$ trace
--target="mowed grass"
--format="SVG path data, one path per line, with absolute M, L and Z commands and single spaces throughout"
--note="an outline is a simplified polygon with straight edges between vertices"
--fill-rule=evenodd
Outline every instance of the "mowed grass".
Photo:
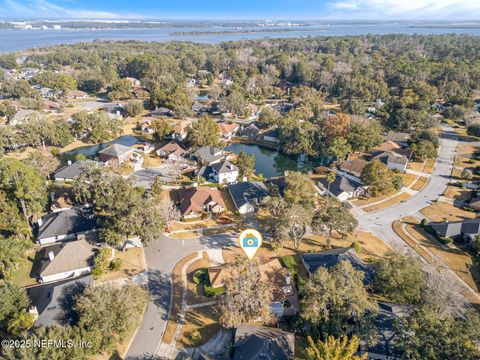
M 437 202 L 424 208 L 420 211 L 425 217 L 431 221 L 435 222 L 446 221 L 459 221 L 465 219 L 471 219 L 476 217 L 475 212 L 466 211 L 456 207 L 451 204 L 446 203 L 442 202 Z
M 419 177 L 416 182 L 410 187 L 413 190 L 418 191 L 424 188 L 429 181 L 429 178 L 425 177 Z
M 176 345 L 194 347 L 203 345 L 215 335 L 221 328 L 221 326 L 218 322 L 218 314 L 213 310 L 213 306 L 206 306 L 188 310 L 186 314 L 185 320 L 180 337 Z M 192 336 L 197 331 L 200 335 L 199 339 Z
M 373 212 L 381 210 L 392 206 L 402 202 L 406 200 L 411 197 L 409 194 L 405 193 L 401 193 L 392 198 L 374 205 L 369 206 L 361 209 L 367 212 Z

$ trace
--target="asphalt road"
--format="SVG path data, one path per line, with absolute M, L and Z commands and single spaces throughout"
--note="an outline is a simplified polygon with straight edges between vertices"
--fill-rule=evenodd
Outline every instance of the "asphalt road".
M 161 356 L 158 351 L 167 322 L 171 295 L 171 274 L 176 263 L 183 258 L 195 252 L 233 245 L 236 241 L 236 236 L 231 234 L 219 234 L 221 235 L 204 236 L 197 239 L 188 239 L 184 240 L 176 239 L 171 239 L 162 235 L 158 240 L 145 248 L 145 253 L 149 277 L 149 283 L 150 301 L 140 327 L 137 332 L 131 344 L 127 353 L 126 359 L 146 359 L 155 357 L 156 355 Z

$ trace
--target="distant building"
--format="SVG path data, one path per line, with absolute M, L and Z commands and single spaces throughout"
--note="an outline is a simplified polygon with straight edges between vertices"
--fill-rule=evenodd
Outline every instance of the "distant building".
M 458 240 L 463 240 L 469 242 L 475 239 L 476 236 L 480 234 L 480 218 L 478 219 L 468 219 L 461 221 L 447 222 L 431 222 L 429 225 L 435 232 L 439 237 L 444 238 L 450 238 Z
M 8 123 L 13 126 L 28 122 L 30 118 L 35 117 L 38 113 L 39 112 L 32 110 L 25 110 L 23 109 L 18 111 L 11 117 L 10 118 Z
M 93 268 L 93 261 L 95 252 L 95 248 L 85 240 L 78 240 L 68 242 L 55 244 L 43 247 L 38 251 L 32 272 L 39 281 L 45 283 L 62 280 L 70 278 L 74 278 L 91 273 Z
M 360 177 L 363 170 L 368 163 L 368 161 L 361 159 L 354 159 L 356 160 L 351 160 L 343 161 L 339 167 L 341 171 L 348 173 L 354 176 L 359 178 Z
M 404 147 L 408 146 L 408 142 L 410 139 L 411 135 L 408 133 L 401 132 L 389 131 L 384 137 L 385 142 L 386 141 L 391 141 L 396 143 L 403 147 Z
M 321 178 L 317 184 L 323 196 L 329 195 L 335 197 L 340 201 L 346 201 L 350 199 L 362 196 L 366 193 L 366 188 L 360 183 L 347 177 L 343 176 L 336 175 L 335 179 L 330 185 L 326 178 Z
M 248 139 L 252 140 L 256 139 L 259 134 L 260 130 L 254 123 L 252 123 L 245 127 L 240 131 L 240 136 L 244 138 L 248 138 Z
M 88 93 L 85 92 L 80 90 L 72 90 L 68 92 L 66 96 L 69 99 L 83 99 L 88 98 Z
M 98 156 L 100 161 L 104 163 L 109 163 L 117 165 L 120 165 L 127 161 L 129 161 L 133 156 L 135 149 L 130 147 L 119 144 L 113 144 L 98 152 Z
M 233 123 L 221 122 L 217 123 L 217 124 L 220 130 L 221 135 L 223 139 L 227 140 L 231 140 L 233 136 L 235 136 L 239 129 L 240 128 L 238 124 Z
M 75 239 L 78 235 L 85 234 L 96 231 L 98 229 L 97 220 L 93 213 L 91 208 L 85 207 L 73 207 L 73 208 L 66 210 L 48 214 L 37 220 L 38 228 L 37 243 L 42 245 L 62 241 Z
M 295 349 L 295 334 L 282 330 L 278 328 L 272 328 L 260 326 L 246 325 L 240 325 L 235 332 L 235 339 L 233 360 L 290 360 L 294 359 Z
M 174 116 L 174 112 L 172 110 L 165 107 L 160 107 L 156 109 L 147 114 L 147 116 L 152 117 L 158 118 L 161 117 L 172 117 Z
M 175 141 L 171 141 L 156 151 L 157 155 L 161 157 L 166 158 L 171 161 L 175 162 L 181 160 L 183 157 L 187 152 L 179 143 Z
M 243 215 L 244 214 L 253 213 L 255 210 L 255 205 L 261 204 L 270 194 L 267 188 L 263 182 L 251 181 L 247 181 L 234 184 L 228 185 L 228 190 L 236 208 L 239 213 Z
M 135 78 L 131 77 L 127 77 L 126 79 L 130 82 L 133 88 L 137 88 L 141 87 L 141 81 Z
M 185 140 L 187 136 L 188 130 L 189 126 L 190 128 L 191 122 L 186 120 L 185 121 L 181 121 L 177 123 L 174 127 L 174 132 L 172 136 L 173 139 L 181 142 Z
M 278 129 L 273 129 L 275 130 L 270 130 L 262 134 L 262 139 L 267 142 L 275 143 L 276 144 L 280 143 L 279 133 Z

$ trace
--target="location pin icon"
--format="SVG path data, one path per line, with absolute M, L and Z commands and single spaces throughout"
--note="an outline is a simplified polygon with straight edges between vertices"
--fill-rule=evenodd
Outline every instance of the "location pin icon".
M 257 230 L 251 229 L 246 229 L 240 234 L 239 239 L 239 245 L 247 256 L 249 260 L 252 260 L 261 246 L 263 242 L 263 238 L 261 234 Z

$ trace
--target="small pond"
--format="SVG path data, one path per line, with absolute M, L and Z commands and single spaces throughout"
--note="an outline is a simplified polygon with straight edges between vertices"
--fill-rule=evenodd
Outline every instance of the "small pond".
M 81 154 L 87 157 L 91 158 L 95 157 L 98 152 L 103 149 L 112 144 L 119 144 L 127 146 L 132 146 L 139 143 L 144 142 L 140 138 L 133 136 L 129 135 L 125 135 L 117 138 L 109 142 L 99 144 L 83 146 L 67 152 L 64 154 L 70 155 L 74 155 Z
M 253 144 L 241 144 L 237 143 L 226 147 L 225 150 L 239 154 L 242 150 L 249 155 L 254 153 L 255 157 L 255 174 L 263 174 L 265 178 L 280 176 L 282 176 L 286 170 L 307 172 L 320 164 L 320 161 L 312 161 L 309 159 L 303 162 L 298 161 L 298 157 L 294 156 L 294 157 L 286 155 L 276 151 Z

